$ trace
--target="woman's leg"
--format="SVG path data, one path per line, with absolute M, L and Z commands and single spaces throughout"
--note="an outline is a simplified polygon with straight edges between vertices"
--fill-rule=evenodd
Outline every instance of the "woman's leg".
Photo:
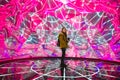
M 64 62 L 65 56 L 65 54 L 66 48 L 63 48 L 61 49 L 62 51 L 61 64 L 60 63 L 61 68 L 61 76 L 63 76 L 64 72 L 64 68 L 66 67 Z M 63 78 L 61 79 L 63 80 Z
M 62 48 L 62 52 L 61 63 L 61 67 L 65 67 L 65 63 L 64 62 L 65 56 L 66 48 Z

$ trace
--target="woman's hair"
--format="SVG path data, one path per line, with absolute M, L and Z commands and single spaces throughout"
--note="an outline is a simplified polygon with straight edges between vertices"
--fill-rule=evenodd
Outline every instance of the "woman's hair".
M 67 28 L 63 27 L 62 27 L 62 32 L 64 28 L 65 29 Z

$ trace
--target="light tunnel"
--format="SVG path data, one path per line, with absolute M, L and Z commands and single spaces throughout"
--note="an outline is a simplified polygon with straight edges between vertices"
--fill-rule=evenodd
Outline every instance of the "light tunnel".
M 37 72 L 38 65 L 45 64 L 41 66 L 44 66 L 49 64 L 53 64 L 54 60 L 57 60 L 55 65 L 57 66 L 59 63 L 59 59 L 62 54 L 60 48 L 56 45 L 58 37 L 62 27 L 65 27 L 68 31 L 68 37 L 70 38 L 69 47 L 66 52 L 66 63 L 71 64 L 69 70 L 73 72 L 75 76 L 69 77 L 69 75 L 64 79 L 75 80 L 73 79 L 80 80 L 94 80 L 98 78 L 97 75 L 103 76 L 107 75 L 108 80 L 114 80 L 118 79 L 120 75 L 119 76 L 115 76 L 106 70 L 106 66 L 109 66 L 110 70 L 119 71 L 120 55 L 120 4 L 120 0 L 0 0 L 0 60 L 1 68 L 2 72 L 0 72 L 0 79 L 7 80 L 9 76 L 11 78 L 8 80 L 15 80 L 9 75 L 13 73 L 8 74 L 8 69 L 9 68 L 15 73 L 20 70 L 23 70 L 23 68 L 17 69 L 19 68 L 13 68 L 18 66 L 19 62 L 23 59 L 27 68 L 29 66 L 31 67 L 27 70 L 33 71 L 32 73 L 37 74 L 37 79 L 35 76 L 31 78 L 24 78 L 27 76 L 21 75 L 15 74 L 14 77 L 17 80 L 21 79 L 22 80 L 56 80 L 62 78 L 57 74 L 47 73 L 43 75 L 42 71 L 42 67 L 40 67 L 40 71 Z M 91 78 L 91 77 L 92 73 L 88 72 L 89 73 L 85 72 L 87 65 L 89 66 L 92 64 L 95 66 L 88 68 L 95 74 L 92 76 L 97 78 Z M 116 63 L 116 66 L 111 68 L 111 64 L 102 64 L 106 61 L 110 63 Z M 38 60 L 30 60 L 27 67 L 27 60 L 36 58 Z M 77 67 L 80 64 L 86 68 Z M 45 78 L 46 75 L 50 75 L 46 77 L 53 77 L 51 78 Z M 71 75 L 72 73 L 68 71 L 67 73 Z M 120 74 L 120 72 L 116 72 L 115 74 Z M 101 68 L 99 65 L 105 66 Z M 104 75 L 100 75 L 99 73 L 100 72 Z M 10 64 L 12 65 L 6 68 Z M 39 61 L 40 57 L 42 60 Z M 72 65 L 76 66 L 74 68 Z M 83 75 L 81 73 L 84 71 Z M 103 69 L 105 69 L 105 73 Z M 98 73 L 96 73 L 97 71 L 98 69 Z M 110 77 L 114 77 L 113 79 Z M 51 69 L 47 68 L 45 69 Z M 39 76 L 42 75 L 42 77 Z M 59 69 L 58 72 L 59 74 Z M 102 79 L 97 79 L 100 80 Z

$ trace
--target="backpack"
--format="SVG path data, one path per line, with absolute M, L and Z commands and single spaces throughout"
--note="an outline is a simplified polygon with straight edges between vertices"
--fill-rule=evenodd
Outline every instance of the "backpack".
M 60 46 L 60 40 L 58 38 L 57 45 L 59 48 Z

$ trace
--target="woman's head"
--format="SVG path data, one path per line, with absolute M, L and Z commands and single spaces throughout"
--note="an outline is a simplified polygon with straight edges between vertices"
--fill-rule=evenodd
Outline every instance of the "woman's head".
M 62 32 L 66 33 L 67 31 L 65 27 L 62 27 Z

